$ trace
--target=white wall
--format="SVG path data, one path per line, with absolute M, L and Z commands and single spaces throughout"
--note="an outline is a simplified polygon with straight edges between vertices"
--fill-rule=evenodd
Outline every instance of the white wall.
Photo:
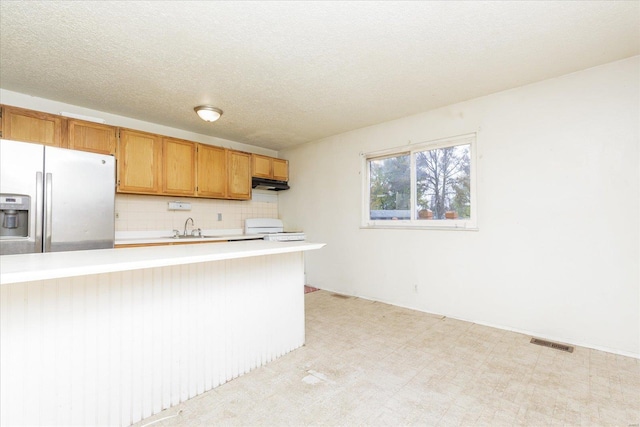
M 280 153 L 290 161 L 291 190 L 279 195 L 279 211 L 288 229 L 303 228 L 310 241 L 327 242 L 327 247 L 307 256 L 307 282 L 321 288 L 522 332 L 569 343 L 640 357 L 639 224 L 640 213 L 639 94 L 640 56 L 629 59 L 309 143 Z M 456 231 L 361 229 L 361 153 L 467 133 L 478 131 L 478 199 L 479 231 Z

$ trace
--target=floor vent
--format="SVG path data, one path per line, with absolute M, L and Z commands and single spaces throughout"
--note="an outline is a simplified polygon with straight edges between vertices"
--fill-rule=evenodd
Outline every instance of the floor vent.
M 572 353 L 575 347 L 562 344 L 552 342 L 539 339 L 535 338 L 532 338 L 530 342 L 534 344 L 552 348 L 563 351 L 567 352 Z
M 338 294 L 334 293 L 330 295 L 333 297 L 344 299 L 348 299 L 351 298 L 350 296 L 346 295 Z

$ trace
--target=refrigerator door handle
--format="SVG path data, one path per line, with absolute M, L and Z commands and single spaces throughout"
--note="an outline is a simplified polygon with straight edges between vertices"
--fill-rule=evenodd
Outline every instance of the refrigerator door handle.
M 42 172 L 36 172 L 36 185 L 35 228 L 35 243 L 34 252 L 38 253 L 42 251 L 42 238 L 43 230 L 42 232 L 43 210 L 43 196 L 44 192 L 43 185 L 43 176 Z
M 52 173 L 45 173 L 45 198 L 44 196 L 45 203 L 44 222 L 45 220 L 44 229 L 44 252 L 51 252 L 52 226 Z

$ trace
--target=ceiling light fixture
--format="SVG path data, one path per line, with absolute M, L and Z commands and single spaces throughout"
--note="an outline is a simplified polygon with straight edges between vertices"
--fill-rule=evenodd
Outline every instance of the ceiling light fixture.
M 208 105 L 202 105 L 194 108 L 194 110 L 202 120 L 209 122 L 213 122 L 219 119 L 223 112 L 219 109 Z

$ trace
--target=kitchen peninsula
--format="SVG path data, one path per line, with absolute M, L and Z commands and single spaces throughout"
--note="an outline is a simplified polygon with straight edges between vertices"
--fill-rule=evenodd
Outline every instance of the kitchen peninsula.
M 324 244 L 297 242 L 238 241 L 232 242 L 0 256 L 0 404 L 3 408 L 1 425 L 128 425 L 211 389 L 301 346 L 304 342 L 304 252 L 322 248 Z

